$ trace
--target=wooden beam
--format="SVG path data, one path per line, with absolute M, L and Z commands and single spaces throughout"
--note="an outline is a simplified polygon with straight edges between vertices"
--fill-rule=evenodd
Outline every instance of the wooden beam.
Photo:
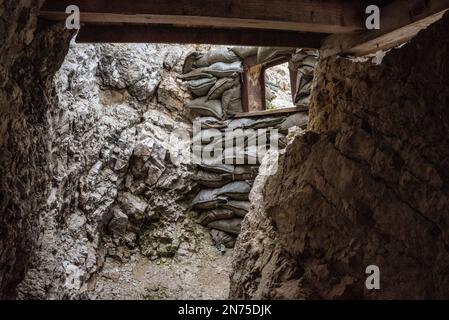
M 262 64 L 256 64 L 257 56 L 252 56 L 244 59 L 244 66 L 245 70 L 243 74 L 243 88 L 242 86 L 243 93 L 242 97 L 243 97 L 242 103 L 244 112 L 253 112 L 262 111 L 266 109 L 266 98 L 265 77 L 264 68 Z
M 66 18 L 65 10 L 68 5 L 77 5 L 81 12 L 81 21 L 85 23 L 126 23 L 149 24 L 166 24 L 202 27 L 266 29 L 324 33 L 347 33 L 363 29 L 362 17 L 359 5 L 351 0 L 135 0 L 131 1 L 117 0 L 47 0 L 41 10 L 41 17 L 50 20 L 62 20 Z
M 285 114 L 297 113 L 301 112 L 308 113 L 308 110 L 304 108 L 298 107 L 293 107 L 289 108 L 285 108 L 274 110 L 265 110 L 261 111 L 249 112 L 238 113 L 233 116 L 233 118 L 240 118 L 255 117 L 272 116 L 287 115 Z
M 433 23 L 440 19 L 449 8 L 449 0 L 397 0 L 381 9 L 381 29 L 354 35 L 333 35 L 326 39 L 321 49 L 321 56 L 325 57 L 337 54 L 348 54 L 357 56 L 361 56 L 376 52 L 380 50 L 386 50 L 401 44 L 407 42 L 417 35 L 419 31 L 423 30 Z
M 289 31 L 279 31 L 255 29 L 249 29 L 244 31 L 236 29 L 184 28 L 162 25 L 164 26 L 126 25 L 86 25 L 81 27 L 75 42 L 82 43 L 179 43 L 202 44 L 235 45 L 262 46 L 296 47 L 313 48 L 319 48 L 326 35 L 315 33 L 301 33 Z

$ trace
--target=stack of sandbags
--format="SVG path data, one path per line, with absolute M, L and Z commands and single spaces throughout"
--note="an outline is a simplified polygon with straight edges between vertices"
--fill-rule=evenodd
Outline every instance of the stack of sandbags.
M 196 98 L 186 105 L 193 112 L 202 116 L 210 116 L 221 119 L 242 111 L 241 92 L 241 75 L 243 71 L 243 63 L 241 58 L 229 48 L 223 47 L 204 53 L 193 52 L 188 55 L 183 66 L 183 74 L 178 77 L 185 82 L 187 86 L 196 97 Z
M 210 143 L 212 129 L 226 130 L 228 123 L 228 118 L 238 112 L 242 112 L 241 91 L 241 75 L 243 71 L 243 63 L 242 58 L 230 49 L 222 47 L 205 53 L 193 52 L 186 57 L 183 69 L 183 73 L 179 78 L 183 80 L 195 97 L 186 106 L 193 113 L 201 117 L 197 119 L 201 124 L 202 131 L 193 139 L 203 145 Z M 192 207 L 200 212 L 198 223 L 210 227 L 212 237 L 217 245 L 223 245 L 229 248 L 234 246 L 236 237 L 240 231 L 241 222 L 249 208 L 248 196 L 254 179 L 257 173 L 257 168 L 246 166 L 224 165 L 220 158 L 220 161 L 199 166 L 195 179 L 202 189 L 193 201 Z M 224 139 L 224 133 L 220 140 Z
M 294 101 L 295 105 L 301 107 L 308 108 L 310 101 L 311 90 L 314 76 L 314 71 L 319 58 L 319 54 L 317 50 L 303 49 L 298 49 L 296 53 L 292 55 L 292 59 L 289 63 L 289 67 L 291 71 L 297 72 L 297 78 L 295 90 L 295 96 Z
M 278 146 L 283 149 L 289 128 L 296 126 L 304 128 L 307 124 L 307 114 L 300 113 L 287 116 L 231 119 L 235 113 L 242 112 L 241 93 L 241 87 L 243 67 L 242 60 L 249 55 L 259 54 L 262 58 L 278 54 L 286 51 L 270 51 L 247 47 L 231 48 L 221 48 L 204 53 L 193 52 L 186 57 L 183 72 L 180 76 L 195 97 L 186 105 L 197 118 L 202 128 L 193 138 L 193 144 L 194 148 L 200 147 L 200 151 L 223 148 L 230 139 L 235 139 L 226 134 L 228 130 L 234 130 L 234 137 L 245 142 L 245 147 L 236 150 L 240 157 L 233 153 L 229 155 L 224 151 L 213 161 L 205 161 L 198 165 L 198 170 L 194 178 L 201 189 L 192 202 L 192 208 L 199 212 L 198 222 L 210 228 L 212 238 L 216 244 L 229 248 L 234 246 L 236 238 L 240 231 L 241 224 L 250 207 L 249 196 L 253 182 L 258 173 L 260 162 L 255 148 L 249 148 L 256 143 L 258 129 L 278 128 L 279 136 Z M 239 161 L 242 155 L 245 161 L 242 165 Z M 267 146 L 271 142 L 267 136 Z

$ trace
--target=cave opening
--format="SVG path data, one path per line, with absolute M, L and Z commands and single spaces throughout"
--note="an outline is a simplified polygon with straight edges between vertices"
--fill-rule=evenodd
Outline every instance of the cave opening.
M 447 212 L 449 195 L 448 98 L 448 16 L 438 21 L 447 8 L 441 5 L 404 10 L 394 2 L 392 12 L 406 12 L 399 20 L 389 19 L 394 40 L 378 45 L 387 38 L 382 30 L 365 37 L 356 18 L 347 25 L 319 25 L 320 30 L 305 31 L 249 29 L 247 38 L 236 29 L 214 29 L 218 41 L 280 43 L 281 47 L 253 46 L 176 45 L 159 43 L 163 37 L 215 41 L 204 28 L 179 26 L 143 26 L 135 21 L 125 25 L 88 24 L 78 35 L 87 42 L 103 37 L 101 43 L 80 44 L 71 40 L 73 33 L 52 20 L 61 20 L 57 2 L 47 1 L 38 23 L 39 5 L 20 0 L 17 8 L 8 2 L 0 17 L 20 22 L 4 25 L 0 74 L 1 127 L 0 179 L 0 296 L 11 299 L 271 299 L 436 298 L 447 297 Z M 114 12 L 99 16 L 94 12 L 88 19 L 142 19 L 134 14 L 117 17 Z M 153 37 L 155 44 L 112 44 L 104 39 L 131 41 Z M 380 276 L 375 287 L 366 286 L 367 270 L 377 270 Z M 411 17 L 428 28 L 418 34 Z M 375 56 L 365 56 L 380 49 L 392 49 Z M 329 7 L 324 6 L 315 13 L 322 16 Z M 355 7 L 351 16 L 360 17 Z M 91 30 L 108 31 L 89 34 Z
M 272 130 L 263 143 L 270 148 L 276 132 L 276 148 L 285 148 L 289 130 L 305 128 L 308 118 L 308 110 L 294 108 L 285 113 L 259 113 L 245 109 L 244 97 L 249 97 L 243 80 L 251 75 L 245 61 L 257 60 L 258 65 L 270 63 L 281 55 L 285 61 L 286 52 L 273 48 L 154 44 L 78 44 L 73 39 L 66 55 L 52 82 L 55 88 L 54 104 L 48 114 L 51 137 L 51 184 L 46 208 L 41 213 L 41 219 L 47 223 L 39 237 L 40 245 L 18 289 L 19 297 L 85 297 L 91 299 L 226 299 L 229 295 L 232 253 L 243 219 L 250 209 L 249 194 L 264 154 L 259 153 L 262 139 L 258 135 L 261 130 Z M 272 90 L 294 103 L 290 86 L 284 85 L 287 65 L 263 75 L 273 86 Z M 218 162 L 211 162 L 200 155 L 199 162 L 194 161 L 194 143 L 198 138 L 200 150 L 224 145 L 233 139 L 231 152 L 218 148 Z M 295 72 L 301 73 L 305 66 L 299 62 L 307 59 L 302 50 L 288 49 L 289 57 L 296 57 Z M 50 283 L 49 264 L 64 277 Z M 259 85 L 257 95 L 263 98 L 263 88 Z M 302 93 L 307 81 L 300 77 Z M 213 143 L 209 143 L 211 134 L 217 135 Z M 194 132 L 195 122 L 201 130 Z M 46 290 L 39 286 L 46 282 Z M 267 106 L 256 106 L 260 111 Z

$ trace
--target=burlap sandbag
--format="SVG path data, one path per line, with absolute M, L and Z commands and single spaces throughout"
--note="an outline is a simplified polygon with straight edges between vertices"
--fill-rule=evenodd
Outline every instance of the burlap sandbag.
M 223 129 L 227 127 L 227 125 L 226 121 L 220 120 L 214 117 L 199 117 L 201 118 L 196 118 L 195 121 L 199 121 L 200 125 L 201 125 L 201 129 Z
M 218 230 L 212 229 L 210 232 L 213 241 L 217 246 L 219 245 L 223 245 L 227 248 L 232 248 L 235 246 L 236 238 L 234 235 L 226 234 L 228 233 Z
M 232 210 L 224 209 L 216 209 L 214 210 L 208 211 L 201 213 L 201 214 L 197 221 L 198 223 L 203 225 L 207 225 L 210 223 L 218 220 L 229 219 L 233 218 L 234 214 Z
M 200 185 L 209 188 L 219 188 L 227 184 L 232 181 L 232 174 L 218 173 L 205 171 L 203 170 L 199 170 L 193 179 L 196 182 Z
M 251 47 L 245 46 L 242 46 L 238 47 L 232 47 L 231 50 L 238 55 L 241 59 L 245 59 L 248 57 L 257 55 L 258 49 L 258 47 Z
M 241 113 L 243 110 L 242 106 L 241 93 L 241 86 L 239 85 L 237 86 L 224 92 L 222 97 L 222 101 L 223 111 L 226 115 L 231 116 L 236 114 L 237 113 Z
M 294 54 L 293 54 L 291 59 L 289 63 L 297 68 L 298 68 L 304 65 L 310 66 L 314 68 L 319 58 L 319 54 L 317 50 L 304 49 L 300 49 Z
M 228 199 L 224 196 L 220 196 L 216 193 L 218 189 L 204 189 L 199 192 L 197 196 L 193 199 L 192 203 L 192 207 L 198 209 L 209 210 L 214 209 L 218 207 L 220 203 L 226 203 Z
M 274 117 L 272 118 L 262 118 L 258 119 L 251 124 L 250 124 L 244 128 L 247 129 L 252 129 L 256 130 L 257 129 L 274 127 L 279 124 L 283 122 L 285 119 L 285 117 Z
M 236 61 L 238 62 L 229 63 L 217 62 L 210 66 L 205 68 L 201 68 L 203 73 L 204 72 L 205 72 L 219 78 L 229 77 L 235 74 L 236 73 L 242 73 L 243 71 L 243 65 L 241 61 Z
M 257 177 L 258 173 L 258 166 L 252 166 L 247 165 L 243 166 L 235 166 L 233 174 L 233 180 L 239 180 L 237 181 L 244 180 L 253 180 Z
M 233 165 L 222 164 L 210 163 L 204 161 L 198 164 L 198 166 L 202 169 L 206 171 L 214 172 L 219 173 L 234 173 L 235 169 L 235 166 Z
M 258 132 L 255 130 L 248 130 L 243 129 L 239 130 L 233 130 L 225 134 L 224 141 L 224 145 L 227 146 L 235 146 L 234 141 L 237 143 L 237 141 L 241 141 L 245 142 L 245 145 L 255 145 L 257 144 Z
M 208 77 L 206 78 L 202 78 L 188 81 L 186 85 L 195 95 L 201 97 L 201 96 L 205 96 L 216 83 L 217 82 L 217 78 L 213 77 L 212 78 Z
M 233 130 L 240 129 L 244 129 L 249 128 L 252 124 L 256 122 L 256 120 L 255 119 L 245 118 L 240 118 L 236 119 L 229 121 L 228 125 L 228 129 Z
M 211 50 L 206 53 L 200 58 L 196 60 L 195 65 L 198 67 L 206 67 L 218 62 L 231 63 L 238 61 L 240 61 L 240 57 L 238 56 L 232 51 L 228 48 L 224 47 L 222 47 L 212 50 Z
M 196 51 L 193 51 L 186 56 L 183 67 L 183 74 L 186 74 L 190 72 L 194 69 L 194 64 L 197 60 L 203 56 L 202 54 Z
M 244 181 L 236 181 L 238 182 L 233 182 L 226 185 L 220 188 L 215 190 L 217 196 L 227 197 L 231 199 L 238 200 L 248 200 L 248 196 L 250 191 L 252 187 L 248 182 Z
M 198 167 L 205 171 L 223 174 L 228 174 L 236 176 L 235 180 L 251 180 L 257 176 L 258 172 L 258 166 L 251 166 L 247 165 L 241 166 L 237 166 L 225 164 L 210 164 L 204 161 L 200 163 L 199 162 Z M 247 179 L 244 179 L 244 177 L 251 177 Z
M 195 182 L 202 186 L 209 188 L 218 188 L 222 187 L 227 184 L 234 181 L 243 181 L 254 180 L 258 173 L 256 169 L 245 169 L 239 166 L 235 169 L 233 173 L 220 173 L 207 171 L 203 170 L 199 170 L 193 178 Z M 241 168 L 243 169 L 236 169 Z
M 245 201 L 230 200 L 225 203 L 221 203 L 218 207 L 232 210 L 234 214 L 240 217 L 244 218 L 249 211 L 250 207 L 250 202 L 246 201 Z
M 232 77 L 228 77 L 218 80 L 210 90 L 207 96 L 209 100 L 217 99 L 221 99 L 222 96 L 224 92 L 230 89 L 239 85 L 240 83 L 240 78 L 237 73 Z
M 298 72 L 297 86 L 296 90 L 295 99 L 295 105 L 298 106 L 308 107 L 310 103 L 305 103 L 305 101 L 309 101 L 310 96 L 312 88 L 313 79 L 313 75 L 305 75 L 300 72 Z
M 188 103 L 186 106 L 188 108 L 193 112 L 198 115 L 205 116 L 212 116 L 220 119 L 223 118 L 223 114 L 222 105 L 220 100 L 207 100 L 207 97 L 200 97 Z
M 206 68 L 197 68 L 199 69 L 194 69 L 194 70 L 190 72 L 185 74 L 179 75 L 176 77 L 184 81 L 197 80 L 197 79 L 210 78 L 214 78 L 214 76 L 206 71 Z
M 224 153 L 223 155 L 223 159 L 224 163 L 229 164 L 239 165 L 246 164 L 255 165 L 259 165 L 261 160 L 258 155 L 257 148 L 257 147 L 248 148 L 244 148 L 234 147 L 234 152 L 231 154 Z
M 198 143 L 203 145 L 213 143 L 211 142 L 221 143 L 221 141 L 224 137 L 222 132 L 217 130 L 218 129 L 203 129 L 195 135 L 192 140 L 193 143 Z
M 220 230 L 226 232 L 237 235 L 240 233 L 242 220 L 239 218 L 231 218 L 233 219 L 219 220 L 215 221 L 208 224 L 208 228 Z
M 296 49 L 295 48 L 275 47 L 259 47 L 257 55 L 257 59 L 258 63 L 264 63 L 269 61 L 275 58 L 280 55 L 290 55 L 294 53 Z

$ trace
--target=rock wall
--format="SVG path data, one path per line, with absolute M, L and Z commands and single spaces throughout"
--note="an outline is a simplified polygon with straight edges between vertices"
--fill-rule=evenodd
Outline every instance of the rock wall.
M 184 110 L 184 103 L 191 96 L 175 77 L 181 72 L 183 58 L 191 48 L 187 46 L 141 45 L 77 45 L 73 42 L 65 61 L 55 77 L 56 90 L 60 103 L 49 112 L 48 143 L 50 150 L 51 181 L 46 206 L 40 218 L 39 246 L 24 280 L 19 286 L 19 297 L 24 299 L 65 298 L 151 298 L 153 288 L 138 288 L 138 281 L 125 272 L 136 267 L 135 263 L 144 264 L 155 273 L 162 260 L 166 265 L 176 259 L 174 265 L 187 263 L 185 257 L 202 246 L 208 244 L 209 238 L 188 217 L 190 193 L 195 185 L 191 178 L 193 171 L 188 152 L 191 125 Z M 111 275 L 111 269 L 121 268 L 121 279 L 129 278 L 121 283 Z M 177 133 L 188 140 L 174 139 L 171 133 Z M 173 290 L 166 293 L 167 297 L 179 298 Z M 116 280 L 112 286 L 108 281 L 111 277 Z
M 37 24 L 37 11 L 43 1 L 3 1 L 0 5 L 0 35 L 2 42 L 0 72 L 1 153 L 0 198 L 0 297 L 26 299 L 73 298 L 224 298 L 228 293 L 229 256 L 214 250 L 208 233 L 195 223 L 188 211 L 189 191 L 196 186 L 191 180 L 191 168 L 182 151 L 187 148 L 182 139 L 171 139 L 171 133 L 188 134 L 191 126 L 184 112 L 184 103 L 191 95 L 175 81 L 185 54 L 193 48 L 165 46 L 77 46 L 73 44 L 68 52 L 71 34 L 60 26 Z
M 389 53 L 380 65 L 333 58 L 322 60 L 317 70 L 310 114 L 309 131 L 298 135 L 287 147 L 281 158 L 278 173 L 265 179 L 259 178 L 251 194 L 252 207 L 243 224 L 242 232 L 236 244 L 230 298 L 298 299 L 385 298 L 449 298 L 449 277 L 446 271 L 449 266 L 448 244 L 449 190 L 449 84 L 449 15 L 444 19 L 419 34 L 411 43 Z M 367 290 L 365 268 L 370 265 L 377 265 L 380 269 L 380 290 Z
M 47 194 L 47 186 L 50 180 L 49 159 L 49 141 L 47 111 L 56 104 L 52 81 L 53 76 L 60 66 L 67 51 L 70 34 L 57 26 L 37 25 L 37 11 L 43 1 L 8 0 L 0 2 L 0 41 L 2 45 L 0 51 L 0 149 L 0 298 L 16 298 L 16 286 L 22 279 L 26 271 L 28 262 L 35 249 L 39 231 L 39 216 L 44 207 Z

